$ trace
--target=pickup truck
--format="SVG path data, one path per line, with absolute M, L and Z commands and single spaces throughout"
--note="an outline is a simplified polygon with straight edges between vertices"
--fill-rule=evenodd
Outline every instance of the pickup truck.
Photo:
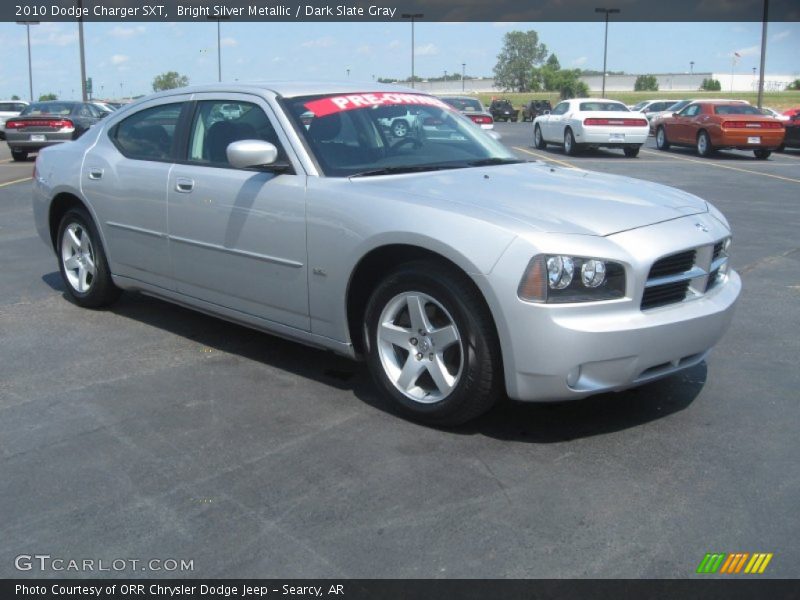
M 509 100 L 501 99 L 503 100 L 493 100 L 490 105 L 489 111 L 495 121 L 510 121 L 515 122 L 518 120 L 519 110 L 514 108 Z

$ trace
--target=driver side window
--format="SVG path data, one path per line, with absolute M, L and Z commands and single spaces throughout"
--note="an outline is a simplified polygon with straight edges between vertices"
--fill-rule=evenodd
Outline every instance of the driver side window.
M 230 167 L 227 157 L 227 146 L 234 142 L 244 140 L 262 140 L 273 144 L 278 150 L 278 161 L 286 161 L 286 156 L 275 130 L 264 111 L 257 105 L 245 102 L 219 101 L 199 101 L 197 105 L 192 124 L 188 150 L 188 160 L 194 163 L 201 163 L 209 166 Z
M 566 102 L 562 102 L 557 105 L 551 112 L 551 114 L 556 115 L 561 115 L 566 113 L 568 109 L 569 105 L 570 104 Z
M 691 117 L 695 116 L 699 113 L 700 109 L 700 105 L 688 105 L 684 110 L 679 113 L 680 116 Z

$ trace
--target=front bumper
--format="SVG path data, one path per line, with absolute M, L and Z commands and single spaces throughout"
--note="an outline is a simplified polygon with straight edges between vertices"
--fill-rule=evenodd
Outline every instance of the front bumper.
M 653 261 L 677 250 L 709 244 L 729 234 L 727 228 L 706 213 L 605 237 L 552 235 L 552 247 L 537 248 L 536 253 L 555 253 L 572 252 L 577 256 L 599 256 L 625 264 L 628 287 L 625 298 L 606 302 L 566 304 L 539 304 L 520 301 L 516 295 L 516 287 L 531 255 L 527 242 L 516 240 L 488 276 L 488 284 L 502 296 L 499 319 L 495 311 L 503 351 L 507 390 L 510 397 L 527 401 L 542 401 L 576 399 L 603 392 L 623 390 L 672 374 L 700 363 L 728 329 L 741 288 L 741 279 L 733 270 L 703 296 L 678 303 L 643 311 L 640 307 L 644 280 Z M 694 224 L 697 220 L 714 229 L 709 233 L 699 233 Z M 570 241 L 573 248 L 564 249 Z

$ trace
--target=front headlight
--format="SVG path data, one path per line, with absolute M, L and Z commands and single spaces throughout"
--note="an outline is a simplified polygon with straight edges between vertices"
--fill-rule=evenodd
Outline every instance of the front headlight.
M 624 297 L 625 291 L 625 271 L 622 264 L 604 259 L 591 257 L 576 257 L 565 255 L 536 255 L 529 263 L 523 275 L 518 288 L 518 297 L 527 302 L 552 303 L 589 302 L 616 299 Z

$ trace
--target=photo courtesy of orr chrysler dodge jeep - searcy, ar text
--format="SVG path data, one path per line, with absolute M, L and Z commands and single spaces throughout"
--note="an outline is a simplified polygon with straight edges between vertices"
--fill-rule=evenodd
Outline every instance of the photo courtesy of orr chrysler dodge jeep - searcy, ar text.
M 109 115 L 77 140 L 43 149 L 35 164 L 33 203 L 38 235 L 55 251 L 68 294 L 79 306 L 98 307 L 112 303 L 122 290 L 136 290 L 238 323 L 367 362 L 378 388 L 406 415 L 429 424 L 456 425 L 478 416 L 502 396 L 531 401 L 570 399 L 639 385 L 699 364 L 727 329 L 742 284 L 730 266 L 731 232 L 725 217 L 706 201 L 686 192 L 653 183 L 522 160 L 453 107 L 436 98 L 393 86 L 320 83 L 216 84 L 172 90 L 147 97 Z M 395 118 L 413 113 L 419 125 L 397 138 L 389 127 Z

